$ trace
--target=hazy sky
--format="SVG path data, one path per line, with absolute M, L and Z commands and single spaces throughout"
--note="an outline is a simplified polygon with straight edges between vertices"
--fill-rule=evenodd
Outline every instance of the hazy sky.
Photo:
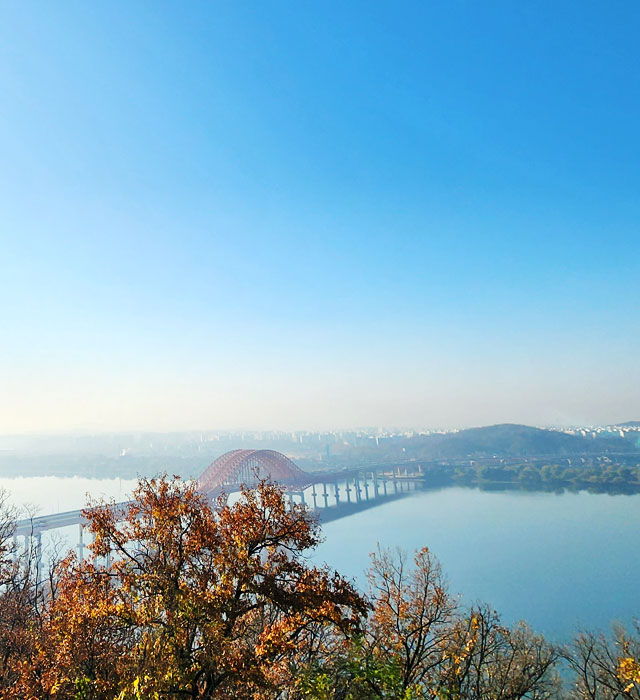
M 15 2 L 0 5 L 0 431 L 144 428 L 306 428 L 369 425 L 450 426 L 512 421 L 538 424 L 640 420 L 640 5 L 633 2 L 268 2 Z

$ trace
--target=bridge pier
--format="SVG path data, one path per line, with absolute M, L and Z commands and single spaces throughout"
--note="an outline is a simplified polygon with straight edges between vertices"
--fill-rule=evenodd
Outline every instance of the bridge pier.
M 289 502 L 289 507 L 291 510 L 296 503 L 295 497 L 299 497 L 299 503 L 302 505 L 306 505 L 306 502 L 304 490 L 298 491 L 294 491 L 290 490 L 286 492 L 286 496 Z
M 43 557 L 42 554 L 42 532 L 38 532 L 36 541 L 37 551 L 37 581 L 39 584 L 42 580 Z
M 84 543 L 83 538 L 84 528 L 83 523 L 79 523 L 78 528 L 78 545 L 77 543 L 78 557 L 79 561 L 82 562 L 84 557 Z
M 42 535 L 41 531 L 33 532 L 24 535 L 24 544 L 25 566 L 29 569 L 34 561 L 35 559 L 36 571 L 36 583 L 39 583 L 41 579 L 42 561 Z M 15 556 L 18 556 L 17 551 Z
M 313 510 L 317 510 L 317 500 L 316 487 L 315 482 L 312 486 Z
M 35 541 L 35 546 L 34 551 L 36 562 L 36 584 L 40 583 L 42 579 L 42 532 L 38 531 L 35 535 L 30 538 Z

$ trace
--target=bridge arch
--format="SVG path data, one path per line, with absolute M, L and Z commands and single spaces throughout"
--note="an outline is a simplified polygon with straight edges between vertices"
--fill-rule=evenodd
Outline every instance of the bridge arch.
M 211 493 L 227 488 L 236 488 L 240 483 L 253 484 L 257 478 L 269 478 L 284 485 L 300 484 L 308 475 L 291 460 L 283 454 L 273 450 L 238 449 L 223 454 L 210 464 L 197 481 L 199 490 L 205 493 Z

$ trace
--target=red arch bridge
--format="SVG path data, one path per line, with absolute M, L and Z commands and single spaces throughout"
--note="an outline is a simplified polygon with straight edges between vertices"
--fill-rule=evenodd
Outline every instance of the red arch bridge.
M 291 501 L 296 495 L 306 504 L 305 492 L 309 491 L 313 502 L 309 504 L 314 510 L 329 507 L 329 500 L 334 505 L 341 505 L 341 490 L 346 503 L 361 503 L 383 495 L 400 494 L 414 487 L 422 476 L 422 465 L 415 462 L 363 466 L 335 471 L 307 472 L 301 469 L 290 459 L 283 454 L 272 450 L 240 449 L 225 453 L 210 464 L 197 481 L 199 490 L 213 498 L 222 492 L 231 493 L 240 489 L 241 485 L 253 486 L 260 479 L 266 478 L 278 483 L 289 496 Z M 315 487 L 319 485 L 323 487 L 320 495 Z
M 238 449 L 224 454 L 211 463 L 197 480 L 198 489 L 213 499 L 222 493 L 231 494 L 240 490 L 242 484 L 251 486 L 261 479 L 266 478 L 278 483 L 283 489 L 290 503 L 299 502 L 318 512 L 322 520 L 330 521 L 379 504 L 385 499 L 402 496 L 418 488 L 422 480 L 422 464 L 415 462 L 401 462 L 362 466 L 338 471 L 307 472 L 301 469 L 290 459 L 281 453 L 271 450 Z M 80 509 L 72 511 L 35 517 L 18 521 L 14 537 L 25 537 L 25 549 L 34 539 L 36 548 L 40 546 L 43 532 L 78 525 L 77 549 L 81 558 L 85 547 L 83 537 L 85 520 Z M 128 505 L 120 502 L 116 508 Z

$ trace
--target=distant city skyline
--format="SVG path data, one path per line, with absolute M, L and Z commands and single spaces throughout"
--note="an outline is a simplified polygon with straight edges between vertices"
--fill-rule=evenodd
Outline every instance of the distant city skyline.
M 601 425 L 640 419 L 640 142 L 639 7 L 629 3 L 418 3 L 258 3 L 132 4 L 119 1 L 103 5 L 80 3 L 8 3 L 0 11 L 0 434 L 38 432 L 246 429 L 311 430 L 362 426 L 467 427 L 507 422 L 550 426 Z
M 191 440 L 199 438 L 203 441 L 211 441 L 223 439 L 255 439 L 268 440 L 284 438 L 296 441 L 314 440 L 331 436 L 336 440 L 346 436 L 388 437 L 441 434 L 488 426 L 479 426 L 447 428 L 420 426 L 357 426 L 352 428 L 339 428 L 319 430 L 255 430 L 242 427 L 222 430 L 210 429 L 157 432 L 145 430 L 132 430 L 96 432 L 78 430 L 74 432 L 31 432 L 11 434 L 0 434 L 1 439 L 16 437 L 27 441 L 31 438 L 43 438 L 45 442 L 50 438 L 54 440 L 81 438 L 109 438 L 121 436 L 133 437 L 137 440 L 158 436 L 163 438 L 180 437 Z M 542 429 L 564 432 L 592 432 L 596 434 L 612 430 L 630 433 L 640 432 L 640 421 L 583 426 L 527 426 Z

